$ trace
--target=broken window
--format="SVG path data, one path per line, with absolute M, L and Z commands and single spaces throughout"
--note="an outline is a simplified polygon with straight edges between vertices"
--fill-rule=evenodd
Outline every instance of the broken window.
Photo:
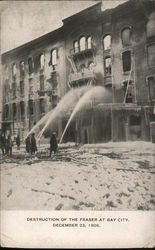
M 43 70 L 44 69 L 45 59 L 44 54 L 41 54 L 40 57 L 40 69 Z
M 103 39 L 103 48 L 104 50 L 108 50 L 111 49 L 111 35 L 106 35 Z
M 130 117 L 130 125 L 133 126 L 140 126 L 141 124 L 141 117 L 140 116 L 132 115 Z
M 44 91 L 44 75 L 40 75 L 40 90 L 43 91 Z
M 16 119 L 17 110 L 16 105 L 16 103 L 13 103 L 12 110 L 13 108 L 13 119 Z
M 40 107 L 40 114 L 46 113 L 45 112 L 45 103 L 44 99 L 40 99 L 40 105 L 39 103 Z
M 24 80 L 20 81 L 20 94 L 23 95 L 24 95 L 24 81 L 22 81 Z
M 111 76 L 111 57 L 106 57 L 104 61 L 104 66 L 105 76 Z
M 16 89 L 17 87 L 16 82 L 13 82 L 12 85 L 12 92 L 13 98 L 16 98 Z
M 123 29 L 121 33 L 122 45 L 125 46 L 129 46 L 131 42 L 131 28 L 129 27 L 127 27 Z
M 34 69 L 34 65 L 33 60 L 32 58 L 28 58 L 28 70 L 29 74 L 32 74 Z
M 20 104 L 20 111 L 21 119 L 24 119 L 25 111 L 25 106 L 24 101 L 21 101 Z
M 24 72 L 25 68 L 24 61 L 21 61 L 19 65 L 20 69 L 20 77 L 23 77 L 24 76 Z
M 123 64 L 123 72 L 127 72 L 131 70 L 131 51 L 130 50 L 128 51 L 123 52 L 122 56 Z
M 150 101 L 155 100 L 155 79 L 152 75 L 152 77 L 148 77 L 148 83 L 149 91 Z
M 73 43 L 74 53 L 77 53 L 79 50 L 78 41 L 74 41 Z
M 89 36 L 87 38 L 87 48 L 90 49 L 92 48 L 92 38 L 93 37 Z
M 52 104 L 53 108 L 57 106 L 58 100 L 58 96 L 56 95 L 52 95 Z
M 34 114 L 34 109 L 33 104 L 34 106 L 33 100 L 29 100 L 29 114 L 32 115 Z
M 154 43 L 148 46 L 148 65 L 151 67 L 155 67 L 155 43 Z
M 146 33 L 148 38 L 155 36 L 155 12 L 153 12 L 150 16 L 148 21 L 146 25 Z
M 86 49 L 86 39 L 83 35 L 83 37 L 81 37 L 79 41 L 80 47 L 80 51 L 82 51 Z

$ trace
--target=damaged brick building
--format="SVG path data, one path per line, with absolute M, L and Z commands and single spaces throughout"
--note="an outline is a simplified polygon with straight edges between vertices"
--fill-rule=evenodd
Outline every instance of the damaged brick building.
M 108 90 L 111 94 L 111 98 L 110 103 L 98 103 L 90 106 L 79 114 L 75 122 L 70 127 L 65 140 L 77 140 L 84 143 L 89 143 L 107 141 L 145 140 L 149 141 L 152 139 L 153 127 L 153 123 L 155 120 L 155 0 L 130 0 L 114 8 L 102 11 L 102 2 L 97 4 L 74 15 L 63 20 L 63 26 L 56 30 L 19 47 L 7 52 L 2 55 L 3 77 L 3 100 L 2 127 L 3 131 L 9 130 L 13 135 L 20 134 L 22 139 L 39 119 L 56 106 L 59 101 L 70 89 L 89 84 L 96 86 L 102 86 Z M 58 138 L 60 139 L 68 118 L 68 116 L 58 122 Z

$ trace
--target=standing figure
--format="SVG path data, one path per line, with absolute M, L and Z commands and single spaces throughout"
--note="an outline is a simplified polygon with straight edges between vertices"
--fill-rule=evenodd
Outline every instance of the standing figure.
M 37 152 L 37 147 L 36 142 L 35 135 L 33 132 L 31 138 L 30 142 L 31 154 L 35 154 L 36 150 Z
M 31 145 L 30 141 L 30 137 L 28 136 L 25 140 L 26 148 L 26 152 L 29 153 L 30 153 L 30 143 Z
M 56 154 L 58 146 L 57 144 L 57 140 L 55 134 L 56 133 L 52 133 L 52 135 L 50 141 L 50 156 L 51 158 L 51 154 L 53 151 L 55 155 Z
M 2 155 L 4 155 L 6 152 L 6 141 L 5 136 L 6 135 L 2 134 L 0 136 L 0 147 L 2 151 Z
M 12 135 L 8 135 L 8 138 L 6 140 L 6 154 L 10 154 L 8 155 L 12 156 L 12 150 L 13 142 L 11 136 Z
M 19 134 L 16 138 L 16 141 L 17 149 L 20 150 L 20 138 Z

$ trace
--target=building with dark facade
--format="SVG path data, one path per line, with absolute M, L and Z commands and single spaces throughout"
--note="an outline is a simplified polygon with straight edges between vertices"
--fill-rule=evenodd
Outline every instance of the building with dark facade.
M 151 140 L 153 131 L 152 124 L 155 120 L 155 0 L 129 0 L 129 1 L 114 8 L 103 11 L 101 9 L 101 2 L 72 16 L 63 20 L 63 26 L 56 30 L 30 42 L 5 53 L 2 56 L 3 78 L 3 95 L 2 130 L 6 131 L 9 130 L 14 135 L 19 134 L 23 138 L 39 119 L 46 114 L 49 110 L 54 109 L 62 97 L 72 88 L 77 88 L 84 85 L 90 84 L 96 86 L 102 86 L 108 90 L 111 95 L 111 99 L 109 103 L 100 102 L 90 106 L 78 114 L 76 121 L 72 125 L 66 136 L 65 140 L 77 140 L 84 143 L 102 142 L 111 140 L 115 141 L 138 140 Z M 57 129 L 59 139 L 67 122 L 68 117 L 64 118 L 58 122 Z

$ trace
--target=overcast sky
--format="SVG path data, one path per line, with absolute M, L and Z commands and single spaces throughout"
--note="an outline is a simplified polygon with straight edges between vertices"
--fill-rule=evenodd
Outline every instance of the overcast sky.
M 1 16 L 1 51 L 2 53 L 25 43 L 43 35 L 61 26 L 62 24 L 62 19 L 72 15 L 97 3 L 99 1 L 79 1 L 73 0 L 75 1 L 4 1 L 0 2 Z M 116 6 L 121 3 L 128 0 L 103 0 L 102 3 L 103 9 L 111 8 Z

